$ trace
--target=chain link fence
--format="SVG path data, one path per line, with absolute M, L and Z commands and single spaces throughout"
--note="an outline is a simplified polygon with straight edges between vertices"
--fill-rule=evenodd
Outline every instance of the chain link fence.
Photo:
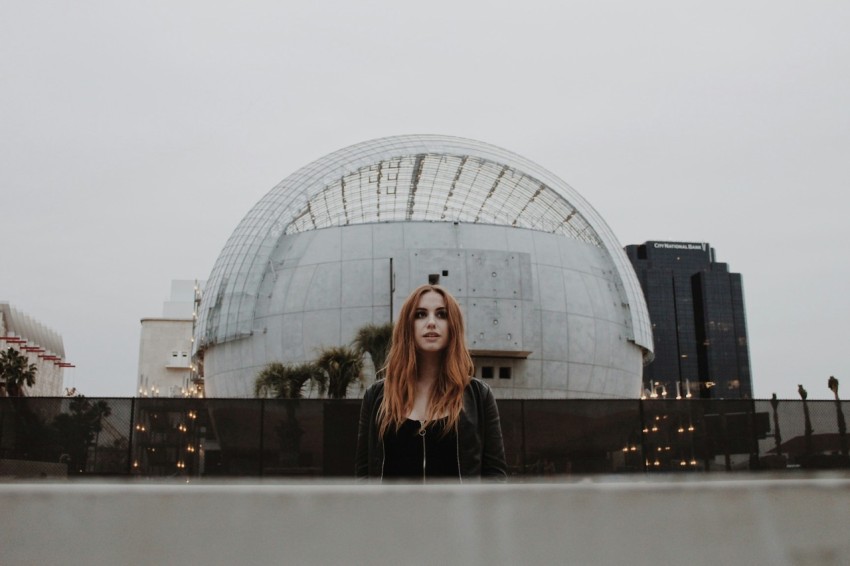
M 360 400 L 183 399 L 179 398 L 0 398 L 0 478 L 66 477 L 352 477 Z M 509 471 L 515 479 L 592 474 L 648 473 L 823 469 L 850 468 L 845 417 L 848 402 L 783 400 L 500 400 L 499 405 Z

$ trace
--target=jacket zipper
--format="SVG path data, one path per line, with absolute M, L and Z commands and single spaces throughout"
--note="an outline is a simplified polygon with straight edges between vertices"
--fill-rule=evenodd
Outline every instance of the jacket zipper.
M 385 459 L 386 461 L 385 447 L 383 441 L 381 441 L 382 455 L 381 470 L 380 479 L 382 484 L 384 473 Z
M 425 439 L 426 431 L 422 426 L 422 422 L 420 420 L 420 429 L 419 434 L 422 439 L 423 457 L 422 466 L 423 484 L 427 482 L 426 472 L 427 456 L 426 443 Z
M 459 481 L 462 485 L 463 482 L 461 470 L 459 451 L 459 434 L 457 433 L 455 434 L 456 440 L 456 456 L 458 469 Z

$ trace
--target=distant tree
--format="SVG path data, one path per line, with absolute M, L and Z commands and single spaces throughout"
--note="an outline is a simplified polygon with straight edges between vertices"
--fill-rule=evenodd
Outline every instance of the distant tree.
M 14 397 L 18 397 L 23 396 L 24 386 L 32 387 L 36 380 L 37 365 L 30 363 L 28 358 L 10 346 L 6 351 L 0 353 L 0 385 L 3 385 L 7 396 Z
M 380 325 L 368 324 L 360 328 L 357 333 L 353 342 L 354 348 L 361 353 L 368 353 L 372 359 L 375 369 L 376 375 L 381 375 L 381 371 L 384 367 L 391 342 L 393 327 L 393 323 L 386 323 Z
M 344 346 L 328 347 L 321 351 L 315 364 L 327 374 L 327 388 L 328 396 L 333 399 L 342 399 L 346 397 L 349 387 L 355 382 L 359 382 L 362 388 L 362 374 L 363 365 L 362 356 L 360 352 L 352 348 Z
M 52 426 L 56 435 L 57 443 L 62 446 L 68 456 L 69 470 L 74 473 L 80 473 L 85 472 L 89 446 L 96 445 L 102 428 L 102 419 L 111 415 L 111 408 L 105 400 L 92 401 L 79 394 L 71 399 L 68 412 L 57 415 L 53 421 Z
M 296 365 L 285 365 L 279 362 L 271 362 L 256 376 L 254 390 L 256 397 L 267 397 L 287 399 L 298 399 L 302 397 L 304 385 L 310 381 L 318 384 L 320 392 L 324 392 L 325 376 L 321 369 L 316 364 L 308 362 Z

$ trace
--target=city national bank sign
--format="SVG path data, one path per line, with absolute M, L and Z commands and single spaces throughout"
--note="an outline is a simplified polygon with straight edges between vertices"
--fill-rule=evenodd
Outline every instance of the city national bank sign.
M 657 249 L 665 249 L 688 250 L 698 250 L 705 251 L 705 244 L 697 243 L 690 243 L 668 242 L 654 242 L 653 247 Z

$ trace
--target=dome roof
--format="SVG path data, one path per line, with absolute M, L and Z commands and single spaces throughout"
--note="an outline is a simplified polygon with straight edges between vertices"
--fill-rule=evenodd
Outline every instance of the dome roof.
M 635 274 L 618 241 L 600 216 L 573 188 L 543 168 L 514 153 L 479 141 L 436 135 L 406 135 L 370 140 L 336 151 L 300 169 L 269 191 L 245 216 L 227 242 L 208 279 L 199 315 L 195 345 L 199 348 L 245 336 L 251 332 L 259 286 L 273 250 L 285 235 L 329 227 L 381 222 L 446 222 L 492 224 L 537 230 L 576 239 L 608 251 L 619 274 L 632 314 L 633 341 L 649 351 L 653 347 L 646 305 Z

